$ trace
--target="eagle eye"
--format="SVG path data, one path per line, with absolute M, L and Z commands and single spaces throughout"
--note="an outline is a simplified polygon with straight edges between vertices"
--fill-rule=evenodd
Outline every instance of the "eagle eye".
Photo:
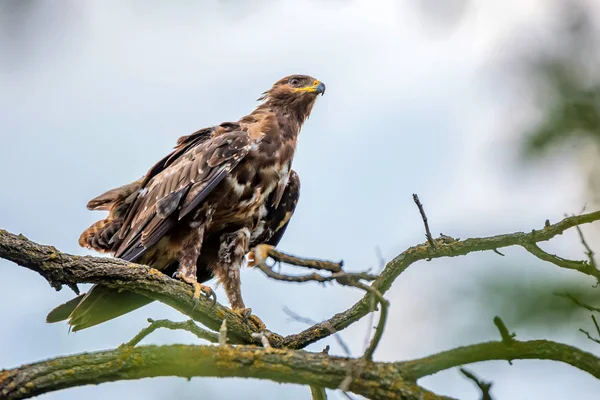
M 299 79 L 297 78 L 294 78 L 290 79 L 289 83 L 293 86 L 295 86 L 299 83 Z

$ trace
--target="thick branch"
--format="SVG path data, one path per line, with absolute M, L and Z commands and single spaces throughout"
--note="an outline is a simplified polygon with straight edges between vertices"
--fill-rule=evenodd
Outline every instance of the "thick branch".
M 412 381 L 448 369 L 466 364 L 484 361 L 498 360 L 535 359 L 563 362 L 588 373 L 600 379 L 600 359 L 592 354 L 568 345 L 545 340 L 523 341 L 517 341 L 513 339 L 509 345 L 501 341 L 497 341 L 465 346 L 443 352 L 419 359 L 405 362 L 396 363 L 403 376 Z
M 79 283 L 101 283 L 106 286 L 124 289 L 161 301 L 213 330 L 218 331 L 222 323 L 223 319 L 227 320 L 228 338 L 231 343 L 261 344 L 250 335 L 257 330 L 229 309 L 217 303 L 214 307 L 211 301 L 201 297 L 198 306 L 194 309 L 191 286 L 165 275 L 154 269 L 112 258 L 84 257 L 62 253 L 51 246 L 40 245 L 29 240 L 21 235 L 15 235 L 0 229 L 0 257 L 30 269 L 42 275 L 54 287 L 58 289 L 64 284 L 71 285 Z M 273 341 L 280 344 L 281 338 L 273 333 Z
M 72 285 L 79 283 L 98 283 L 133 291 L 161 301 L 169 305 L 214 330 L 218 330 L 224 318 L 226 319 L 231 343 L 250 343 L 259 344 L 252 337 L 254 330 L 239 317 L 228 309 L 219 305 L 212 307 L 209 302 L 202 298 L 196 310 L 192 310 L 191 290 L 189 286 L 146 267 L 130 264 L 114 259 L 73 256 L 61 253 L 51 246 L 44 246 L 31 242 L 21 235 L 17 236 L 0 229 L 0 257 L 7 259 L 40 273 L 55 287 L 65 284 Z M 453 240 L 446 236 L 436 240 L 436 247 L 425 244 L 417 245 L 406 250 L 389 262 L 371 287 L 385 294 L 397 277 L 410 266 L 419 260 L 459 256 L 479 251 L 491 251 L 500 248 L 518 245 L 522 246 L 549 240 L 570 228 L 600 220 L 600 211 L 568 217 L 555 224 L 546 224 L 543 229 L 527 233 L 519 232 L 482 238 L 475 238 L 463 240 Z M 284 337 L 271 333 L 269 339 L 273 347 L 302 348 L 349 326 L 369 313 L 372 294 L 368 293 L 349 309 L 311 327 L 300 333 Z
M 169 346 L 145 346 L 135 347 L 123 346 L 114 350 L 56 358 L 0 372 L 0 394 L 7 399 L 21 399 L 65 388 L 121 380 L 126 380 L 160 376 L 176 376 L 189 378 L 196 376 L 231 377 L 247 377 L 272 380 L 276 382 L 301 384 L 336 389 L 347 377 L 348 370 L 361 360 L 329 356 L 325 353 L 311 353 L 299 350 L 259 349 L 253 346 L 193 346 L 173 345 Z M 551 360 L 567 363 L 600 379 L 600 359 L 592 354 L 567 345 L 545 340 L 524 341 L 513 341 L 508 345 L 500 340 L 457 348 L 419 359 L 391 364 L 374 362 L 363 364 L 360 373 L 350 381 L 349 391 L 374 399 L 438 399 L 445 398 L 419 388 L 414 382 L 420 378 L 461 365 L 490 360 L 531 359 Z
M 325 354 L 273 349 L 264 350 L 251 346 L 194 346 L 172 345 L 162 346 L 123 347 L 113 350 L 62 357 L 0 372 L 0 392 L 2 399 L 22 399 L 65 388 L 122 380 L 127 380 L 161 376 L 197 377 L 201 376 L 222 377 L 239 377 L 267 379 L 277 382 L 301 384 L 334 389 L 345 379 L 350 363 L 357 360 L 329 356 Z M 419 387 L 415 383 L 404 380 L 391 363 L 369 363 L 362 372 L 361 376 L 352 380 L 349 390 L 372 399 L 399 399 L 406 400 L 429 399 L 449 399 L 442 396 L 438 396 Z
M 378 278 L 370 285 L 384 295 L 396 278 L 415 262 L 428 259 L 462 256 L 473 252 L 488 251 L 511 246 L 520 246 L 547 241 L 569 229 L 579 225 L 585 224 L 600 220 L 600 211 L 591 213 L 568 217 L 555 224 L 546 224 L 541 230 L 533 230 L 529 233 L 519 232 L 488 237 L 462 240 L 453 240 L 446 236 L 436 240 L 436 247 L 425 244 L 418 245 L 407 249 L 388 263 Z M 321 339 L 330 335 L 331 327 L 336 331 L 341 331 L 362 318 L 369 313 L 370 294 L 367 294 L 350 308 L 342 313 L 338 313 L 328 320 L 315 325 L 298 334 L 284 337 L 284 346 L 292 348 L 302 348 Z M 597 278 L 600 274 L 596 269 L 585 272 Z

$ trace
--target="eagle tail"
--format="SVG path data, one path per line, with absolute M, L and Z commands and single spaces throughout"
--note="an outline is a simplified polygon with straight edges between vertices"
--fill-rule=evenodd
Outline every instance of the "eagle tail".
M 127 291 L 109 288 L 105 286 L 95 285 L 87 294 L 81 295 L 65 303 L 58 306 L 47 315 L 46 321 L 49 323 L 59 322 L 68 319 L 72 331 L 79 331 L 94 326 L 121 316 L 144 306 L 154 301 L 150 298 Z
M 66 320 L 73 311 L 81 301 L 86 294 L 82 294 L 60 305 L 55 308 L 47 315 L 46 320 L 47 323 L 54 323 Z

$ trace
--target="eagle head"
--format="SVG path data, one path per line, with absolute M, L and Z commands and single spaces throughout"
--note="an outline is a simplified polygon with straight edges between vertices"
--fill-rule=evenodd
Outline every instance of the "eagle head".
M 307 118 L 318 95 L 324 95 L 326 87 L 324 83 L 317 79 L 307 75 L 291 75 L 281 79 L 273 84 L 271 88 L 263 93 L 258 100 L 267 103 L 272 106 L 282 107 L 292 111 L 296 111 L 305 118 Z

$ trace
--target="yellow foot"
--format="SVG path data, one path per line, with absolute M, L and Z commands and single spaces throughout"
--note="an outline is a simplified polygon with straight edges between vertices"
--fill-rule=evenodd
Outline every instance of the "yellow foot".
M 264 263 L 268 257 L 269 251 L 275 247 L 270 245 L 264 244 L 260 244 L 255 247 L 249 252 L 247 257 L 248 261 L 247 266 L 252 267 L 258 264 Z
M 239 315 L 243 318 L 243 320 L 247 322 L 250 321 L 255 325 L 258 331 L 262 331 L 266 330 L 266 326 L 262 320 L 256 316 L 252 314 L 252 309 L 250 308 L 235 308 L 237 309 L 232 309 L 233 312 Z
M 198 304 L 201 293 L 205 295 L 206 298 L 212 301 L 213 307 L 216 303 L 216 295 L 212 288 L 208 286 L 198 283 L 195 277 L 190 277 L 180 273 L 176 272 L 174 275 L 175 278 L 180 279 L 185 282 L 193 286 L 194 290 L 193 298 L 194 302 L 194 306 L 193 309 L 195 309 Z

